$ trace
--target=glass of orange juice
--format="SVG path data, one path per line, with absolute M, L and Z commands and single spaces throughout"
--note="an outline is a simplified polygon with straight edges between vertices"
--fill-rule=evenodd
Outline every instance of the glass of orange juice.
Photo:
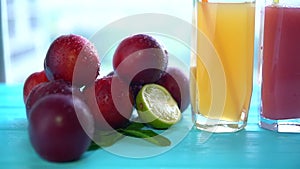
M 253 67 L 254 49 L 255 17 L 255 0 L 207 0 L 194 0 L 194 16 L 193 23 L 197 29 L 194 33 L 194 45 L 195 51 L 192 52 L 191 65 L 190 81 L 192 110 L 195 127 L 201 130 L 212 132 L 233 132 L 241 130 L 246 126 L 252 92 Z

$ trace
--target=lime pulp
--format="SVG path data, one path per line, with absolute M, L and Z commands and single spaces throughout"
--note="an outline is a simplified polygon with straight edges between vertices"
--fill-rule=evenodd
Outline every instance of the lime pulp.
M 172 98 L 171 94 L 162 86 L 155 84 L 147 84 L 142 87 L 142 88 L 139 92 L 136 98 L 137 110 L 138 110 L 139 118 L 144 122 L 148 124 L 154 128 L 161 129 L 169 128 L 170 127 L 180 121 L 181 117 L 181 113 L 176 101 Z

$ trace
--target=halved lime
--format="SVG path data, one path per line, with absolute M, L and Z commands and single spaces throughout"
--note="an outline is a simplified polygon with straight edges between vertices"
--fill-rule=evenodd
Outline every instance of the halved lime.
M 155 84 L 145 84 L 139 92 L 136 98 L 136 103 L 139 117 L 143 122 L 148 124 L 154 128 L 160 129 L 164 129 L 168 128 L 179 121 L 180 121 L 181 117 L 181 112 L 176 102 L 172 97 L 170 93 L 162 86 Z

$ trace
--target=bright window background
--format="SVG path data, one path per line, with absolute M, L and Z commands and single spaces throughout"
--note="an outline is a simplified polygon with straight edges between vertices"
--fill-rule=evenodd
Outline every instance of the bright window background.
M 8 50 L 5 64 L 6 78 L 6 83 L 23 83 L 28 76 L 33 72 L 39 71 L 43 69 L 43 61 L 50 43 L 59 35 L 72 33 L 81 35 L 89 38 L 99 30 L 107 25 L 125 17 L 136 14 L 151 13 L 158 13 L 167 14 L 184 20 L 190 23 L 192 22 L 192 16 L 193 0 L 103 0 L 1 0 L 2 7 L 0 12 L 5 13 L 2 17 L 2 21 L 7 28 L 7 34 L 0 34 L 0 39 L 4 38 L 4 45 Z M 256 38 L 258 38 L 259 21 L 260 17 L 257 17 L 257 21 L 256 30 L 257 28 Z M 263 1 L 258 1 L 256 2 L 260 5 Z M 6 9 L 3 12 L 3 3 Z M 4 73 L 0 71 L 0 77 Z M 259 9 L 256 14 L 259 15 Z M 189 57 L 184 55 L 185 59 Z M 2 66 L 0 61 L 0 66 Z
M 20 0 L 0 0 L 6 1 L 7 19 L 2 21 L 8 24 L 8 39 L 3 42 L 7 44 L 9 51 L 9 60 L 6 67 L 7 83 L 23 83 L 27 76 L 33 72 L 43 70 L 43 61 L 50 43 L 57 37 L 62 34 L 71 34 L 69 33 L 79 34 L 88 38 L 105 26 L 121 18 L 136 14 L 149 13 L 162 13 L 178 17 L 191 23 L 192 17 L 192 0 L 106 0 L 108 1 L 100 0 Z

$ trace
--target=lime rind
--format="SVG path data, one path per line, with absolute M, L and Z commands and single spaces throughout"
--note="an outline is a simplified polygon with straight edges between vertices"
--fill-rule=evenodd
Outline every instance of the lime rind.
M 139 92 L 136 100 L 138 113 L 141 120 L 146 123 L 155 128 L 161 129 L 168 128 L 179 121 L 180 121 L 181 117 L 181 113 L 179 108 L 176 102 L 172 97 L 170 93 L 163 87 L 159 85 L 155 84 L 148 84 L 144 86 L 143 87 Z

